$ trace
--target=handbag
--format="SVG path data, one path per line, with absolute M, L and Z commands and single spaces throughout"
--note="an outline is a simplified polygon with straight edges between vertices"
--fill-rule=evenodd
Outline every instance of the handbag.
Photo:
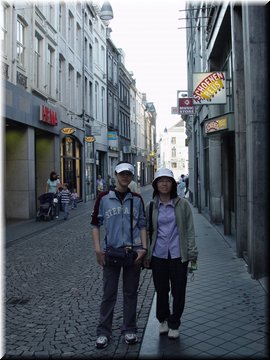
M 116 248 L 109 246 L 108 248 L 106 243 L 105 260 L 106 265 L 117 267 L 126 267 L 134 265 L 134 261 L 138 255 L 136 251 L 133 250 L 133 231 L 132 227 L 133 211 L 133 198 L 131 199 L 130 208 L 130 218 L 131 240 L 131 246 L 124 246 Z
M 105 259 L 106 265 L 117 267 L 125 267 L 132 266 L 137 256 L 137 252 L 132 250 L 132 247 L 122 247 L 116 248 L 112 247 L 108 247 L 106 250 L 105 255 Z

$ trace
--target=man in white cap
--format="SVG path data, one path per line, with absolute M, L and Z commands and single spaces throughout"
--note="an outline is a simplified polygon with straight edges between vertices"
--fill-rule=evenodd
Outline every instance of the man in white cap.
M 136 321 L 137 293 L 139 283 L 141 264 L 147 251 L 146 244 L 146 222 L 143 199 L 139 194 L 131 192 L 128 186 L 132 179 L 134 174 L 134 166 L 128 162 L 119 162 L 115 168 L 115 174 L 117 181 L 116 188 L 102 193 L 97 198 L 92 215 L 92 233 L 97 260 L 98 264 L 103 267 L 103 295 L 100 310 L 100 317 L 97 331 L 96 348 L 101 349 L 106 348 L 109 342 L 112 331 L 113 314 L 114 308 L 117 298 L 117 292 L 120 273 L 123 267 L 123 320 L 122 333 L 127 344 L 134 344 L 138 342 Z M 113 248 L 114 250 L 131 249 L 135 259 L 130 266 L 115 266 L 109 262 L 106 256 L 106 250 L 108 254 L 108 248 Z M 101 246 L 100 235 L 100 227 L 104 224 L 105 230 L 103 243 Z

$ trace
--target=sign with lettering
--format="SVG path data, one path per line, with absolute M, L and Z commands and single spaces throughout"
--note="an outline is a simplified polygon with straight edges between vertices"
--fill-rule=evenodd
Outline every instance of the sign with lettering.
M 41 105 L 40 108 L 40 121 L 41 121 L 49 125 L 53 126 L 57 126 L 58 125 L 57 112 L 48 107 L 44 105 Z
M 206 134 L 217 132 L 219 131 L 228 129 L 228 124 L 227 117 L 222 117 L 224 118 L 220 118 L 206 121 L 204 124 L 205 135 Z
M 91 142 L 95 142 L 96 140 L 94 136 L 87 136 L 83 139 L 85 139 L 85 141 L 91 143 Z
M 193 100 L 194 99 L 190 98 L 184 97 L 186 98 L 180 98 L 178 99 L 179 105 L 179 114 L 192 114 L 194 113 Z
M 75 129 L 73 128 L 63 128 L 62 127 L 61 132 L 66 135 L 70 135 L 74 133 L 75 131 Z
M 226 87 L 225 72 L 212 72 L 208 73 L 193 73 L 193 105 L 199 105 L 208 104 L 206 105 L 225 104 L 226 102 Z

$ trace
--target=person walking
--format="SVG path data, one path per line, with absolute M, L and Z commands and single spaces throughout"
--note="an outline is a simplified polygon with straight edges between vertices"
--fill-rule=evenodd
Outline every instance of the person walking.
M 184 198 L 185 196 L 185 191 L 186 185 L 185 180 L 185 176 L 182 174 L 180 177 L 178 186 L 177 187 L 177 193 L 179 197 Z
M 98 195 L 105 190 L 105 182 L 101 175 L 98 175 L 98 177 L 96 183 L 97 191 L 97 195 Z
M 75 209 L 77 208 L 77 204 L 78 198 L 79 197 L 77 192 L 76 188 L 74 188 L 72 193 L 71 194 L 71 209 Z
M 92 234 L 97 261 L 98 264 L 103 267 L 103 295 L 100 310 L 100 316 L 97 331 L 96 348 L 102 349 L 108 346 L 112 331 L 113 313 L 117 298 L 117 293 L 120 273 L 122 268 L 123 292 L 123 319 L 122 332 L 125 342 L 130 345 L 138 342 L 136 319 L 137 295 L 142 261 L 147 251 L 146 246 L 146 222 L 143 198 L 139 194 L 133 193 L 129 190 L 128 186 L 134 174 L 134 169 L 133 165 L 127 162 L 119 162 L 115 168 L 115 175 L 117 179 L 117 184 L 115 190 L 109 190 L 100 194 L 96 200 L 93 211 L 91 223 L 92 227 Z M 117 251 L 131 252 L 135 259 L 130 265 L 126 265 L 115 266 L 107 261 L 106 257 L 110 247 Z M 101 245 L 100 232 L 100 227 L 104 224 L 105 232 L 103 241 Z
M 45 193 L 53 193 L 57 195 L 58 193 L 58 191 L 61 187 L 61 183 L 56 172 L 54 171 L 52 171 L 46 183 L 45 189 Z M 59 212 L 60 208 L 59 203 L 59 198 L 60 197 L 56 196 L 58 201 L 57 203 L 54 203 L 54 207 L 53 209 L 55 217 L 58 218 L 59 216 Z
M 144 262 L 144 266 L 152 268 L 153 279 L 155 290 L 157 295 L 156 308 L 156 316 L 160 324 L 159 330 L 160 334 L 168 334 L 168 338 L 175 339 L 179 337 L 179 327 L 181 323 L 181 317 L 184 310 L 188 267 L 188 263 L 192 262 L 193 268 L 197 262 L 198 252 L 195 240 L 195 236 L 192 211 L 187 200 L 180 198 L 177 194 L 177 184 L 174 178 L 173 172 L 167 168 L 161 168 L 156 173 L 152 185 L 154 190 L 153 194 L 152 207 L 149 202 L 146 206 L 146 213 L 148 228 L 148 252 Z M 169 294 L 170 290 L 172 297 L 172 311 L 170 311 Z M 149 209 L 152 208 L 151 214 Z
M 62 208 L 64 212 L 64 220 L 67 220 L 69 215 L 69 206 L 71 198 L 71 193 L 69 189 L 68 190 L 68 185 L 69 184 L 65 183 L 63 184 L 63 188 L 61 192 L 61 202 Z
M 136 182 L 133 180 L 132 180 L 129 185 L 130 186 L 128 186 L 131 191 L 131 192 L 135 192 L 140 194 L 140 189 Z

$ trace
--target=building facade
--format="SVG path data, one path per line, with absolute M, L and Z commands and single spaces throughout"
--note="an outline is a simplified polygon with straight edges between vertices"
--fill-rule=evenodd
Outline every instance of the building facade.
M 55 170 L 59 174 L 61 182 L 67 182 L 70 188 L 76 188 L 81 200 L 87 201 L 96 197 L 96 178 L 99 173 L 106 179 L 112 172 L 117 160 L 131 160 L 129 149 L 131 145 L 130 130 L 131 109 L 129 104 L 132 78 L 121 62 L 120 51 L 110 40 L 108 34 L 108 24 L 100 19 L 100 7 L 92 2 L 54 2 L 47 4 L 42 3 L 20 2 L 15 4 L 8 2 L 1 2 L 1 45 L 3 112 L 2 116 L 5 124 L 5 213 L 7 219 L 27 219 L 35 217 L 39 205 L 38 198 L 45 190 L 46 182 L 51 171 Z M 144 141 L 137 138 L 139 145 Z M 132 118 L 137 119 L 136 113 Z
M 256 279 L 267 275 L 267 251 L 269 231 L 267 217 L 269 188 L 267 165 L 269 147 L 268 134 L 269 110 L 267 97 L 269 70 L 268 64 L 269 54 L 267 50 L 269 45 L 269 13 L 264 5 L 225 3 L 191 2 L 186 5 L 187 50 L 188 68 L 188 92 L 195 101 L 195 114 L 182 116 L 186 120 L 189 151 L 190 194 L 192 203 L 214 223 L 223 225 L 224 235 L 230 235 L 234 239 L 238 256 L 245 259 L 251 276 Z M 225 74 L 224 89 L 219 88 L 220 79 L 215 78 L 212 83 L 213 75 Z M 225 102 L 215 103 L 215 99 L 221 91 L 225 91 Z M 196 74 L 206 74 L 204 80 L 196 87 Z M 196 97 L 201 90 L 201 101 L 196 103 Z M 203 102 L 208 97 L 207 102 Z
M 180 120 L 173 126 L 169 128 L 165 128 L 163 133 L 160 139 L 159 147 L 160 157 L 160 167 L 165 167 L 169 168 L 173 171 L 175 179 L 178 180 L 182 174 L 187 175 L 188 173 L 188 149 L 185 143 L 186 136 L 185 133 L 185 124 L 183 120 Z

